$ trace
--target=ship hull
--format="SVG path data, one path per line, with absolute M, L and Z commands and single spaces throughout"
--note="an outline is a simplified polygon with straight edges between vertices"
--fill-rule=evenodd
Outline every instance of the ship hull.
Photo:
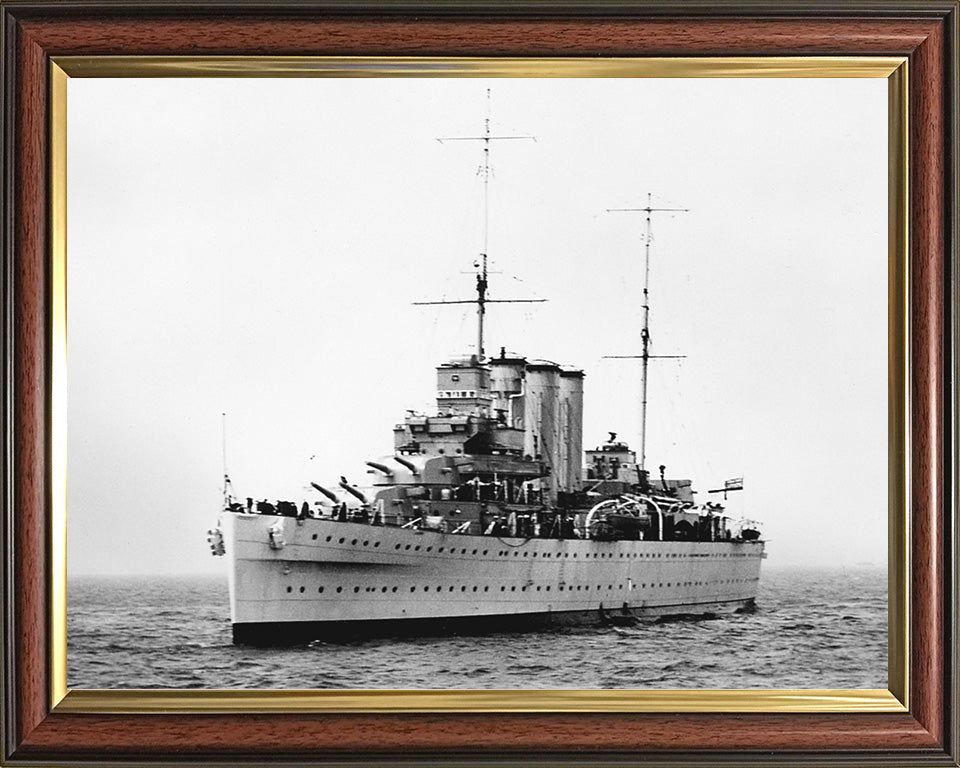
M 402 638 L 459 635 L 479 636 L 492 634 L 550 630 L 566 627 L 603 626 L 618 624 L 603 616 L 599 608 L 591 610 L 563 611 L 431 618 L 305 621 L 263 622 L 234 623 L 231 628 L 234 644 L 268 647 L 303 644 L 314 641 L 339 642 L 361 639 L 392 637 Z M 698 619 L 717 617 L 727 614 L 748 612 L 754 608 L 755 598 L 744 598 L 725 602 L 699 603 L 629 609 L 631 615 L 639 621 Z M 614 619 L 622 615 L 619 609 L 607 612 Z
M 257 645 L 290 645 L 314 640 L 333 641 L 355 637 L 466 634 L 542 629 L 560 626 L 602 624 L 611 616 L 627 614 L 641 618 L 721 615 L 753 607 L 764 550 L 763 542 L 606 541 L 461 535 L 337 521 L 226 513 L 222 523 L 230 570 L 230 601 L 234 643 Z

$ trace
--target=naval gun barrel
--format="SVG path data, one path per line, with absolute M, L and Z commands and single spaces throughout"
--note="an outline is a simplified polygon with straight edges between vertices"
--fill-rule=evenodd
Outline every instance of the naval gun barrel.
M 338 503 L 339 499 L 333 492 L 314 482 L 310 482 L 311 486 L 324 495 L 329 500 L 334 503 Z
M 412 462 L 400 456 L 393 456 L 393 458 L 396 462 L 403 466 L 407 469 L 415 476 L 420 474 L 419 470 L 416 465 Z
M 390 468 L 383 464 L 377 462 L 371 461 L 367 461 L 366 464 L 371 467 L 381 472 L 388 477 L 392 477 L 394 474 Z
M 339 486 L 352 495 L 364 504 L 368 503 L 365 495 L 355 487 L 349 485 L 346 481 L 342 479 L 339 484 Z

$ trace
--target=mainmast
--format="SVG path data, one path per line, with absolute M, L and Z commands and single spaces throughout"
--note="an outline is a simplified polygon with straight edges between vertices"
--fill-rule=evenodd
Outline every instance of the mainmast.
M 468 304 L 477 304 L 477 332 L 476 355 L 478 363 L 484 361 L 484 326 L 486 307 L 487 303 L 541 303 L 546 299 L 523 299 L 493 300 L 487 298 L 488 278 L 489 195 L 489 182 L 492 170 L 490 163 L 490 145 L 491 141 L 510 140 L 536 140 L 534 136 L 518 135 L 491 136 L 491 124 L 490 88 L 486 90 L 487 102 L 487 113 L 485 118 L 483 135 L 460 137 L 441 137 L 436 140 L 441 143 L 452 141 L 483 141 L 483 162 L 477 172 L 483 177 L 483 249 L 477 262 L 475 262 L 477 299 L 462 300 L 413 302 L 417 305 Z
M 649 355 L 650 340 L 649 325 L 649 293 L 650 253 L 652 234 L 652 212 L 686 212 L 690 209 L 680 208 L 656 208 L 652 206 L 652 195 L 648 193 L 647 207 L 638 208 L 623 208 L 607 209 L 608 212 L 642 212 L 646 214 L 646 235 L 645 239 L 643 299 L 643 323 L 641 333 L 642 348 L 641 355 L 605 356 L 610 359 L 638 359 L 642 360 L 641 379 L 641 413 L 639 459 L 639 468 L 641 472 L 645 469 L 645 455 L 648 365 L 649 359 L 675 359 L 685 357 L 681 355 Z

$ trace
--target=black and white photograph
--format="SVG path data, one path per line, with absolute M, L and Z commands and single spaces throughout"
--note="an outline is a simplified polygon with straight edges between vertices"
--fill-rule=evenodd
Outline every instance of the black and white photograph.
M 888 95 L 883 78 L 325 78 L 74 78 L 68 82 L 67 683 L 79 689 L 886 689 L 888 668 Z

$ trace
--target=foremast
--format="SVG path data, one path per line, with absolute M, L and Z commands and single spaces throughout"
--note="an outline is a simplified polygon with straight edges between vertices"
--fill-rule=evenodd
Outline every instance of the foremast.
M 511 140 L 537 140 L 532 135 L 491 135 L 491 108 L 490 89 L 486 89 L 487 112 L 484 122 L 484 133 L 478 136 L 444 137 L 436 138 L 441 143 L 456 141 L 481 141 L 483 148 L 483 159 L 478 171 L 483 180 L 483 220 L 482 251 L 474 265 L 476 269 L 476 298 L 464 300 L 448 300 L 413 302 L 417 305 L 476 304 L 477 310 L 476 358 L 478 363 L 485 361 L 484 336 L 484 323 L 487 303 L 543 303 L 546 299 L 487 299 L 488 280 L 489 224 L 489 184 L 492 168 L 490 162 L 491 142 Z

